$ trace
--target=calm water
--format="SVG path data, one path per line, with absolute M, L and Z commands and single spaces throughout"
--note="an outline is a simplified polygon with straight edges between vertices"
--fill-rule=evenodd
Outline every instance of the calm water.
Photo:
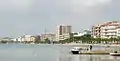
M 90 55 L 92 56 L 88 55 L 72 55 L 69 51 L 69 49 L 72 49 L 70 48 L 74 46 L 66 46 L 50 45 L 37 45 L 21 44 L 0 44 L 0 61 L 101 61 L 101 59 L 119 59 L 119 57 L 114 57 L 107 55 Z M 97 47 L 99 46 L 95 47 L 95 49 L 102 49 L 102 47 Z

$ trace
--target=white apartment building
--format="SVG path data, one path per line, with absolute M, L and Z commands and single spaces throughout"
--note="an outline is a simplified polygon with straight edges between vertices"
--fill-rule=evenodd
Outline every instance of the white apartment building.
M 113 22 L 107 22 L 102 24 L 98 26 L 93 26 L 92 29 L 92 36 L 95 38 L 117 38 L 120 34 L 119 35 L 120 30 L 119 32 L 120 28 L 119 30 L 120 24 L 120 22 L 116 21 L 111 21 Z
M 71 26 L 67 25 L 59 25 L 58 27 L 57 25 L 56 32 L 56 41 L 64 40 L 68 38 L 70 38 L 71 28 Z
M 117 36 L 120 37 L 120 27 L 117 27 Z

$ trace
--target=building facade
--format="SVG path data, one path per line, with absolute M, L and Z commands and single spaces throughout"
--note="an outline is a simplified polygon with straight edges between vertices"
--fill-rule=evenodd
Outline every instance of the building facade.
M 64 40 L 68 38 L 70 38 L 71 28 L 71 26 L 70 25 L 64 26 L 66 25 L 59 25 L 58 27 L 57 25 L 56 32 L 56 41 Z
M 41 36 L 40 35 L 36 35 L 35 38 L 36 41 L 40 41 Z
M 119 35 L 120 30 L 119 32 L 120 22 L 116 21 L 111 21 L 113 22 L 107 22 L 102 24 L 96 25 L 92 27 L 92 36 L 95 38 L 117 38 Z
M 5 38 L 1 38 L 0 41 L 13 41 L 13 38 L 7 37 L 3 37 Z
M 92 36 L 95 38 L 100 38 L 102 36 L 100 35 L 101 29 L 101 24 L 96 24 L 98 25 L 92 26 Z
M 21 37 L 19 37 L 16 39 L 20 42 L 34 42 L 35 40 L 35 36 L 29 35 L 25 35 Z
M 78 37 L 86 35 L 91 35 L 91 31 L 89 30 L 84 30 L 83 32 L 73 33 L 74 38 L 75 37 Z
M 45 41 L 45 39 L 47 39 L 51 41 L 55 41 L 55 34 L 41 34 L 41 38 L 40 36 L 41 41 Z
M 120 36 L 120 27 L 117 27 L 117 34 L 119 38 Z

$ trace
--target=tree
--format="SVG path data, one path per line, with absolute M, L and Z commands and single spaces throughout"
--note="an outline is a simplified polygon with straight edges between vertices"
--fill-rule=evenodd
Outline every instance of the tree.
M 35 39 L 34 43 L 40 43 L 42 41 L 38 40 Z
M 95 43 L 101 43 L 101 38 L 96 38 L 94 39 Z
M 8 41 L 1 40 L 1 43 L 7 43 Z
M 47 37 L 45 40 L 45 44 L 46 43 L 50 44 L 50 41 Z

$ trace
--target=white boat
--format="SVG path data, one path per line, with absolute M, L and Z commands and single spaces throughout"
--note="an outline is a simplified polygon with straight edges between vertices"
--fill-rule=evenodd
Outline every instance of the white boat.
M 83 47 L 73 47 L 70 51 L 74 54 L 79 54 L 81 50 L 87 50 L 87 48 Z
M 110 53 L 111 56 L 120 56 L 120 53 Z
M 74 54 L 79 54 L 80 48 L 81 47 L 73 47 L 70 51 Z

